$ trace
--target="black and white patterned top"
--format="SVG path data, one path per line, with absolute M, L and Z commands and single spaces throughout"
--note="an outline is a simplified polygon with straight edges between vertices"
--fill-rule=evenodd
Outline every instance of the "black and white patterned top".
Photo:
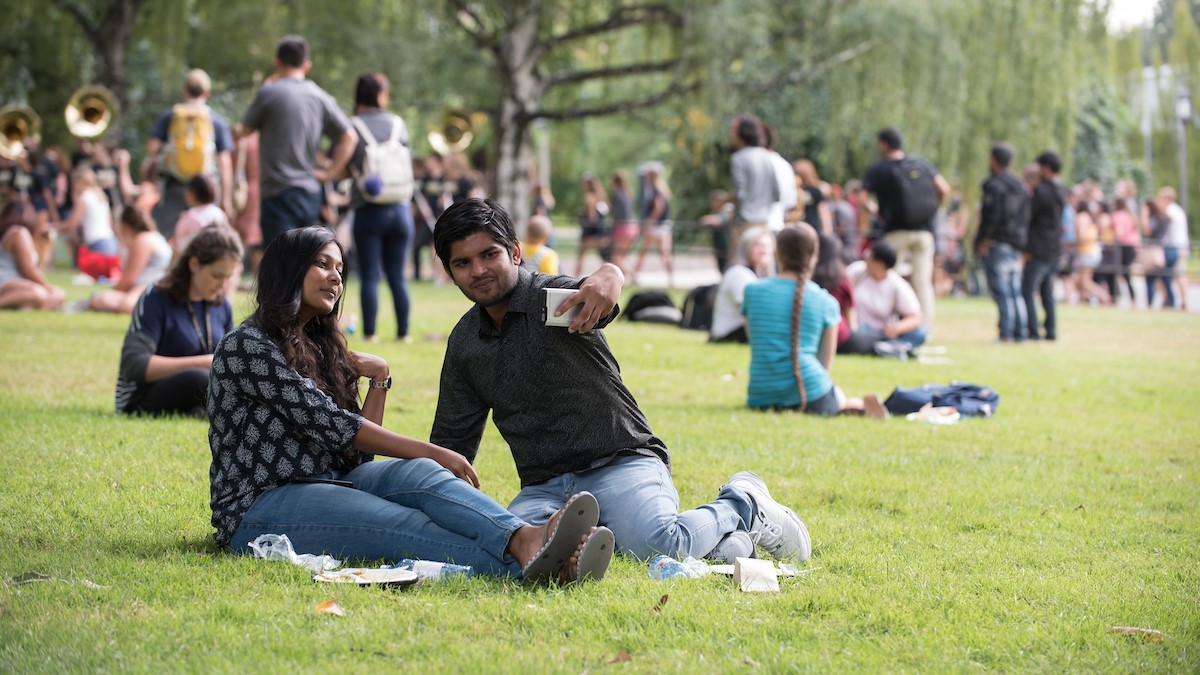
M 210 423 L 209 440 L 213 458 L 210 473 L 211 510 L 216 542 L 227 545 L 249 507 L 260 494 L 297 478 L 317 475 L 333 470 L 348 470 L 371 459 L 371 455 L 349 452 L 364 418 L 340 407 L 310 379 L 289 367 L 279 346 L 252 320 L 248 320 L 221 340 L 214 355 L 207 404 Z

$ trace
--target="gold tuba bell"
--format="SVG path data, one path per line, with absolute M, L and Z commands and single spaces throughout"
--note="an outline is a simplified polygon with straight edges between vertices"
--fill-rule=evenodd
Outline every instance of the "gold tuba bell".
M 16 160 L 25 154 L 25 140 L 39 141 L 40 118 L 34 110 L 28 106 L 12 105 L 0 109 L 0 157 L 10 160 Z
M 118 102 L 114 94 L 105 87 L 97 85 L 89 85 L 76 90 L 69 100 L 64 113 L 68 129 L 73 136 L 82 139 L 94 139 L 103 136 L 115 120 L 119 110 Z
M 464 151 L 470 144 L 475 136 L 476 116 L 459 109 L 448 109 L 443 112 L 440 124 L 430 128 L 427 137 L 432 148 L 439 154 L 445 156 L 450 154 Z

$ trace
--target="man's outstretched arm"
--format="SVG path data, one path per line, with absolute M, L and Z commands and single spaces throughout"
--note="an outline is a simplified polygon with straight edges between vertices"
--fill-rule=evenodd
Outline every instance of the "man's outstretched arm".
M 624 281 L 624 275 L 620 268 L 610 263 L 604 263 L 596 272 L 586 278 L 576 293 L 570 296 L 559 306 L 555 316 L 560 316 L 576 305 L 580 305 L 580 311 L 567 330 L 573 333 L 587 333 L 598 326 L 602 328 L 611 319 L 611 315 L 619 300 Z

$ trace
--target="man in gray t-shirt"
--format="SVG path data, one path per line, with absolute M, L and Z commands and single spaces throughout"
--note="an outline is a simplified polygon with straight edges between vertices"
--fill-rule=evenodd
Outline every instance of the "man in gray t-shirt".
M 742 114 L 733 119 L 729 132 L 730 141 L 735 150 L 731 158 L 731 173 L 734 185 L 733 198 L 736 203 L 735 216 L 730 228 L 730 242 L 740 241 L 741 233 L 750 226 L 767 224 L 772 204 L 781 201 L 780 188 L 770 151 L 763 147 L 765 143 L 763 127 L 760 121 L 752 115 Z
M 239 136 L 259 130 L 262 202 L 261 221 L 264 247 L 283 231 L 318 223 L 321 203 L 321 184 L 342 173 L 357 144 L 357 136 L 347 118 L 330 95 L 305 77 L 311 67 L 308 44 L 300 36 L 286 36 L 277 47 L 273 80 L 259 89 L 239 128 Z M 330 166 L 323 168 L 316 167 L 317 152 L 323 135 L 333 141 Z

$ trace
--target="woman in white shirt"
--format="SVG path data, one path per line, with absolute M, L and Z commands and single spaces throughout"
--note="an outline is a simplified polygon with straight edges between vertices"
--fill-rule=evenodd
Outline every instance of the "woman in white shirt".
M 744 232 L 739 242 L 737 262 L 727 268 L 719 284 L 713 306 L 713 316 L 710 328 L 710 342 L 748 342 L 742 307 L 745 289 L 750 283 L 770 274 L 774 255 L 774 236 L 770 230 L 764 227 L 752 227 Z
M 73 244 L 78 244 L 77 263 L 80 270 L 97 279 L 102 277 L 115 278 L 120 274 L 119 246 L 112 225 L 112 213 L 107 197 L 99 185 L 94 171 L 86 166 L 79 166 L 72 173 L 72 182 L 74 193 L 74 206 L 70 216 L 62 226 Z

